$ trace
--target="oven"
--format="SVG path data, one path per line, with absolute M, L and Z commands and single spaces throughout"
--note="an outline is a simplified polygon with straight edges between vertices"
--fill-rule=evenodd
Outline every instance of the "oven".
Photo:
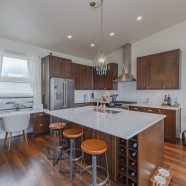
M 113 102 L 110 102 L 109 105 L 111 108 L 118 108 L 122 109 L 129 110 L 129 105 L 133 104 L 137 104 L 137 102 L 129 101 L 117 101 Z

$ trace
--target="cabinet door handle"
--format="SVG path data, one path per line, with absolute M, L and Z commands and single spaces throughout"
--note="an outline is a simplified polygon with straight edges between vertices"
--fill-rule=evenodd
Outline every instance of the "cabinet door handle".
M 134 108 L 134 110 L 138 110 L 138 108 Z
M 165 88 L 163 85 L 163 90 Z
M 45 124 L 41 124 L 39 126 L 41 127 Z
M 43 116 L 43 114 L 39 114 L 39 116 Z
M 152 109 L 148 109 L 149 113 L 150 112 L 154 111 Z

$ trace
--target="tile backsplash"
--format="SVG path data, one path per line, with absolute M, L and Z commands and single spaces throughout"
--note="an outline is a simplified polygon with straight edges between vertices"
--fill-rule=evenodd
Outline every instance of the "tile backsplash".
M 11 109 L 15 109 L 19 107 L 20 109 L 23 108 L 28 108 L 33 107 L 33 97 L 27 97 L 13 98 L 9 97 L 11 98 L 0 98 L 0 110 Z
M 165 95 L 170 94 L 171 98 L 178 98 L 178 102 L 181 103 L 182 97 L 181 90 L 136 90 L 136 82 L 126 82 L 124 83 L 119 83 L 118 86 L 118 99 L 121 100 L 138 101 L 136 102 L 141 103 L 147 99 L 147 98 L 150 99 L 151 102 L 155 104 L 160 104 L 163 102 Z

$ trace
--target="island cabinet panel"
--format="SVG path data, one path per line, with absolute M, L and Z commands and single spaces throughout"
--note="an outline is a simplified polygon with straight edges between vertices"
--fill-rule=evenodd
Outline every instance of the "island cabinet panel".
M 36 113 L 32 114 L 31 119 L 32 117 L 33 127 L 33 137 L 37 137 L 42 135 L 43 134 L 49 133 L 49 127 L 50 119 L 49 115 L 46 114 L 42 112 L 38 113 Z
M 47 73 L 48 73 L 47 77 L 64 78 L 71 78 L 71 62 L 72 64 L 71 60 L 55 56 L 49 55 L 50 56 L 45 56 L 47 57 L 42 58 L 43 68 L 45 68 L 49 71 L 48 72 L 45 71 L 47 70 L 44 70 L 46 74 Z M 48 69 L 47 67 L 48 65 Z
M 89 66 L 78 64 L 72 63 L 72 77 L 75 81 L 75 89 L 78 90 L 92 90 L 93 84 L 93 68 Z
M 161 153 L 158 152 L 163 152 L 163 133 L 164 127 L 163 120 L 156 124 L 140 133 L 136 136 L 133 137 L 128 140 L 127 140 L 120 138 L 118 140 L 117 169 L 117 175 L 118 173 L 117 181 L 119 185 L 130 186 L 132 185 L 137 186 L 148 186 L 150 178 L 158 166 L 163 166 L 163 157 Z
M 177 143 L 177 138 L 179 135 L 181 131 L 181 120 L 180 122 L 181 114 L 181 109 L 175 110 L 162 109 L 154 108 L 145 107 L 135 106 L 130 106 L 129 109 L 130 110 L 134 111 L 145 112 L 157 114 L 161 114 L 166 115 L 166 118 L 164 120 L 164 139 L 166 142 L 175 143 L 173 144 Z
M 161 53 L 146 56 L 140 57 L 137 58 L 137 89 L 143 89 L 147 90 L 152 89 L 179 89 L 180 87 L 180 63 L 179 59 L 180 51 L 179 49 L 175 49 L 177 50 L 173 50 Z
M 106 152 L 108 165 L 109 172 L 109 176 L 112 180 L 116 181 L 117 177 L 116 172 L 116 159 L 117 161 L 116 156 L 117 155 L 116 151 L 117 153 L 116 149 L 117 151 L 116 137 L 113 136 L 109 134 L 107 134 L 103 132 L 97 131 L 97 138 L 106 142 L 108 146 L 107 153 Z M 106 163 L 105 156 L 106 155 L 102 154 L 100 155 L 99 156 L 98 161 L 99 165 L 105 167 L 106 169 Z

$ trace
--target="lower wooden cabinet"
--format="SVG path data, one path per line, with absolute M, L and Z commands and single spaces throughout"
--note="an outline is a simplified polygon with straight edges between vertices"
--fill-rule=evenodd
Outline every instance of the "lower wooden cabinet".
M 49 127 L 50 119 L 49 115 L 48 115 L 43 112 L 39 112 L 41 113 L 34 113 L 32 114 L 33 130 L 33 137 L 37 137 L 43 134 L 48 133 L 49 133 Z
M 181 131 L 181 109 L 177 110 L 160 109 L 156 108 L 143 107 L 137 106 L 130 106 L 129 109 L 135 111 L 151 113 L 157 114 L 161 114 L 166 115 L 166 118 L 164 120 L 164 138 L 165 142 L 176 143 L 177 141 L 177 135 L 178 137 Z

